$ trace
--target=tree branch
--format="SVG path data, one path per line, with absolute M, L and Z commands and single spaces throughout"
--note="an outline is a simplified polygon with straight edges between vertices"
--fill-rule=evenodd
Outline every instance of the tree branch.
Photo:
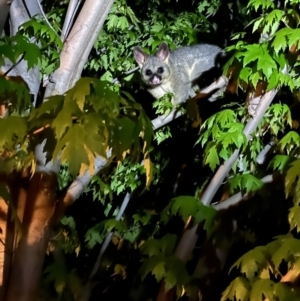
M 10 7 L 10 5 L 12 1 L 4 0 L 0 0 L 0 37 L 2 36 L 4 28 L 8 15 Z
M 221 165 L 216 173 L 210 182 L 201 199 L 202 203 L 205 205 L 209 205 L 218 189 L 221 185 L 231 169 L 233 165 L 237 159 L 240 151 L 236 149 L 228 160 L 227 160 Z M 255 116 L 248 122 L 243 131 L 248 141 L 251 135 L 255 130 L 260 122 L 269 106 L 273 100 L 278 90 L 274 89 L 266 93 L 262 98 L 255 112 Z
M 80 76 L 89 54 L 108 14 L 113 3 L 113 0 L 93 1 L 95 0 L 86 0 L 72 29 L 65 43 L 62 51 L 60 55 L 60 59 L 61 63 L 59 68 L 54 73 L 52 76 L 53 83 L 49 82 L 45 92 L 44 99 L 54 94 L 63 94 L 74 85 Z
M 243 195 L 242 192 L 238 192 L 238 193 L 219 203 L 211 206 L 218 211 L 225 210 L 229 208 L 231 206 L 236 205 L 240 202 L 247 199 L 247 198 L 251 197 L 252 193 L 247 193 Z M 260 180 L 265 184 L 274 182 L 278 176 L 278 174 L 276 173 L 265 176 Z
M 70 0 L 67 11 L 63 26 L 61 34 L 61 40 L 64 42 L 69 33 L 71 27 L 76 13 L 81 2 L 81 0 Z

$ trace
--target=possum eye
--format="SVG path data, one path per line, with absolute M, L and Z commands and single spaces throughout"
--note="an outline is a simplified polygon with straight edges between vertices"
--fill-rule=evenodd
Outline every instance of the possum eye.
M 159 74 L 162 74 L 164 71 L 163 67 L 159 67 L 157 70 L 158 75 Z
M 147 76 L 151 76 L 152 75 L 152 71 L 148 69 L 145 71 L 145 73 Z

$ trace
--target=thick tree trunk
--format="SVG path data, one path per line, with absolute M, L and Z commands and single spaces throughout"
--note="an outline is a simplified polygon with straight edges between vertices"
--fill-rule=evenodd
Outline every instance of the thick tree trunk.
M 3 300 L 3 298 L 5 290 L 5 280 L 4 282 L 5 276 L 4 274 L 5 268 L 4 269 L 5 264 L 5 247 L 6 227 L 7 215 L 8 207 L 5 201 L 1 198 L 0 199 L 0 300 Z
M 37 172 L 32 178 L 29 184 L 22 226 L 22 234 L 14 254 L 14 262 L 11 273 L 6 301 L 32 301 L 37 300 L 38 290 L 44 258 L 49 238 L 49 228 L 52 216 L 55 210 L 56 200 L 57 178 L 55 174 L 50 174 Z

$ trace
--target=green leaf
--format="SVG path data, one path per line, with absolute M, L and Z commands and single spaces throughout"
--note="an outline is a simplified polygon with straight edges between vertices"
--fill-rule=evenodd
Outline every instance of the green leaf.
M 294 29 L 288 28 L 282 28 L 276 32 L 274 41 L 273 42 L 271 45 L 274 49 L 275 53 L 278 54 L 280 50 L 284 51 L 287 47 L 287 36 L 291 34 L 293 30 Z
M 203 228 L 207 233 L 207 236 L 210 237 L 215 229 L 215 224 L 214 222 L 218 212 L 212 207 L 210 206 L 206 206 L 200 202 L 198 202 L 199 209 L 198 210 L 195 216 L 195 223 L 200 223 L 203 221 L 205 221 Z
M 182 218 L 185 223 L 190 215 L 194 216 L 196 214 L 198 206 L 198 201 L 196 198 L 189 196 L 179 196 L 174 199 L 171 208 L 172 215 L 174 215 L 179 214 Z
M 248 301 L 249 299 L 250 291 L 251 287 L 247 279 L 243 277 L 236 277 L 225 290 L 222 294 L 221 301 L 231 300 L 233 301 L 237 300 L 238 301 Z
M 158 283 L 159 282 L 166 276 L 166 274 L 165 266 L 164 262 L 160 262 L 153 268 L 152 273 L 155 277 Z
M 250 295 L 250 299 L 248 300 L 252 301 L 263 300 L 263 298 L 267 298 L 269 300 L 273 300 L 274 291 L 274 287 L 275 283 L 272 280 L 268 279 L 258 279 L 253 283 L 252 288 Z
M 275 296 L 277 296 L 277 300 L 284 301 L 298 301 L 299 299 L 299 294 L 291 287 L 288 284 L 279 282 L 279 283 L 274 284 L 275 290 Z
M 160 241 L 156 239 L 147 239 L 149 240 L 145 241 L 141 247 L 141 251 L 145 254 L 147 254 L 149 257 L 161 254 L 160 243 Z
M 160 239 L 160 246 L 161 250 L 164 255 L 168 256 L 172 254 L 175 248 L 177 240 L 177 235 L 169 234 L 166 235 Z
M 254 192 L 262 188 L 263 185 L 262 181 L 258 179 L 254 176 L 249 174 L 245 174 L 243 175 L 239 175 L 235 176 L 228 181 L 230 186 L 230 191 L 232 192 L 236 192 L 238 189 L 243 191 L 245 193 Z
M 293 262 L 300 257 L 300 240 L 292 237 L 284 237 L 280 239 L 281 244 L 279 248 L 278 247 L 272 255 L 272 260 L 276 268 L 278 268 L 284 259 L 287 262 Z
M 298 159 L 291 163 L 291 167 L 287 170 L 285 180 L 285 192 L 287 198 L 290 194 L 291 194 L 293 186 L 296 184 L 299 185 L 300 173 L 300 159 Z
M 269 164 L 269 167 L 272 167 L 273 170 L 280 170 L 278 171 L 283 172 L 291 162 L 293 159 L 291 157 L 284 155 L 275 155 L 275 156 L 271 161 Z
M 244 58 L 243 63 L 243 67 L 247 66 L 248 64 L 257 60 L 259 60 L 260 57 L 263 57 L 264 54 L 263 49 L 260 45 L 254 44 L 253 45 L 249 45 L 245 47 L 247 51 L 244 53 L 243 54 Z
M 204 161 L 204 164 L 208 164 L 212 171 L 214 171 L 216 167 L 216 166 L 220 164 L 219 158 L 217 150 L 216 145 L 212 145 L 214 146 L 208 146 L 206 150 L 207 151 L 206 154 Z
M 258 272 L 262 270 L 266 267 L 268 266 L 268 257 L 267 248 L 265 247 L 259 246 L 250 251 L 245 254 L 239 259 L 237 260 L 231 268 L 230 271 L 235 267 L 239 269 L 240 269 L 241 273 L 245 273 L 246 277 L 250 279 L 253 279 Z
M 300 233 L 300 208 L 299 206 L 295 206 L 289 209 L 289 211 L 288 219 L 290 226 L 290 231 L 292 231 L 295 227 L 298 233 L 299 231 Z

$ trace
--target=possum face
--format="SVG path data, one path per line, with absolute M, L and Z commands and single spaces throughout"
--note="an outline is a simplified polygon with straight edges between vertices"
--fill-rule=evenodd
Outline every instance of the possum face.
M 170 78 L 171 74 L 171 70 L 168 64 L 169 56 L 170 52 L 166 43 L 162 43 L 159 48 L 155 56 L 150 56 L 143 52 L 144 51 L 137 46 L 134 50 L 134 56 L 137 62 L 141 68 L 141 73 L 142 79 L 146 85 L 154 87 L 163 84 Z

